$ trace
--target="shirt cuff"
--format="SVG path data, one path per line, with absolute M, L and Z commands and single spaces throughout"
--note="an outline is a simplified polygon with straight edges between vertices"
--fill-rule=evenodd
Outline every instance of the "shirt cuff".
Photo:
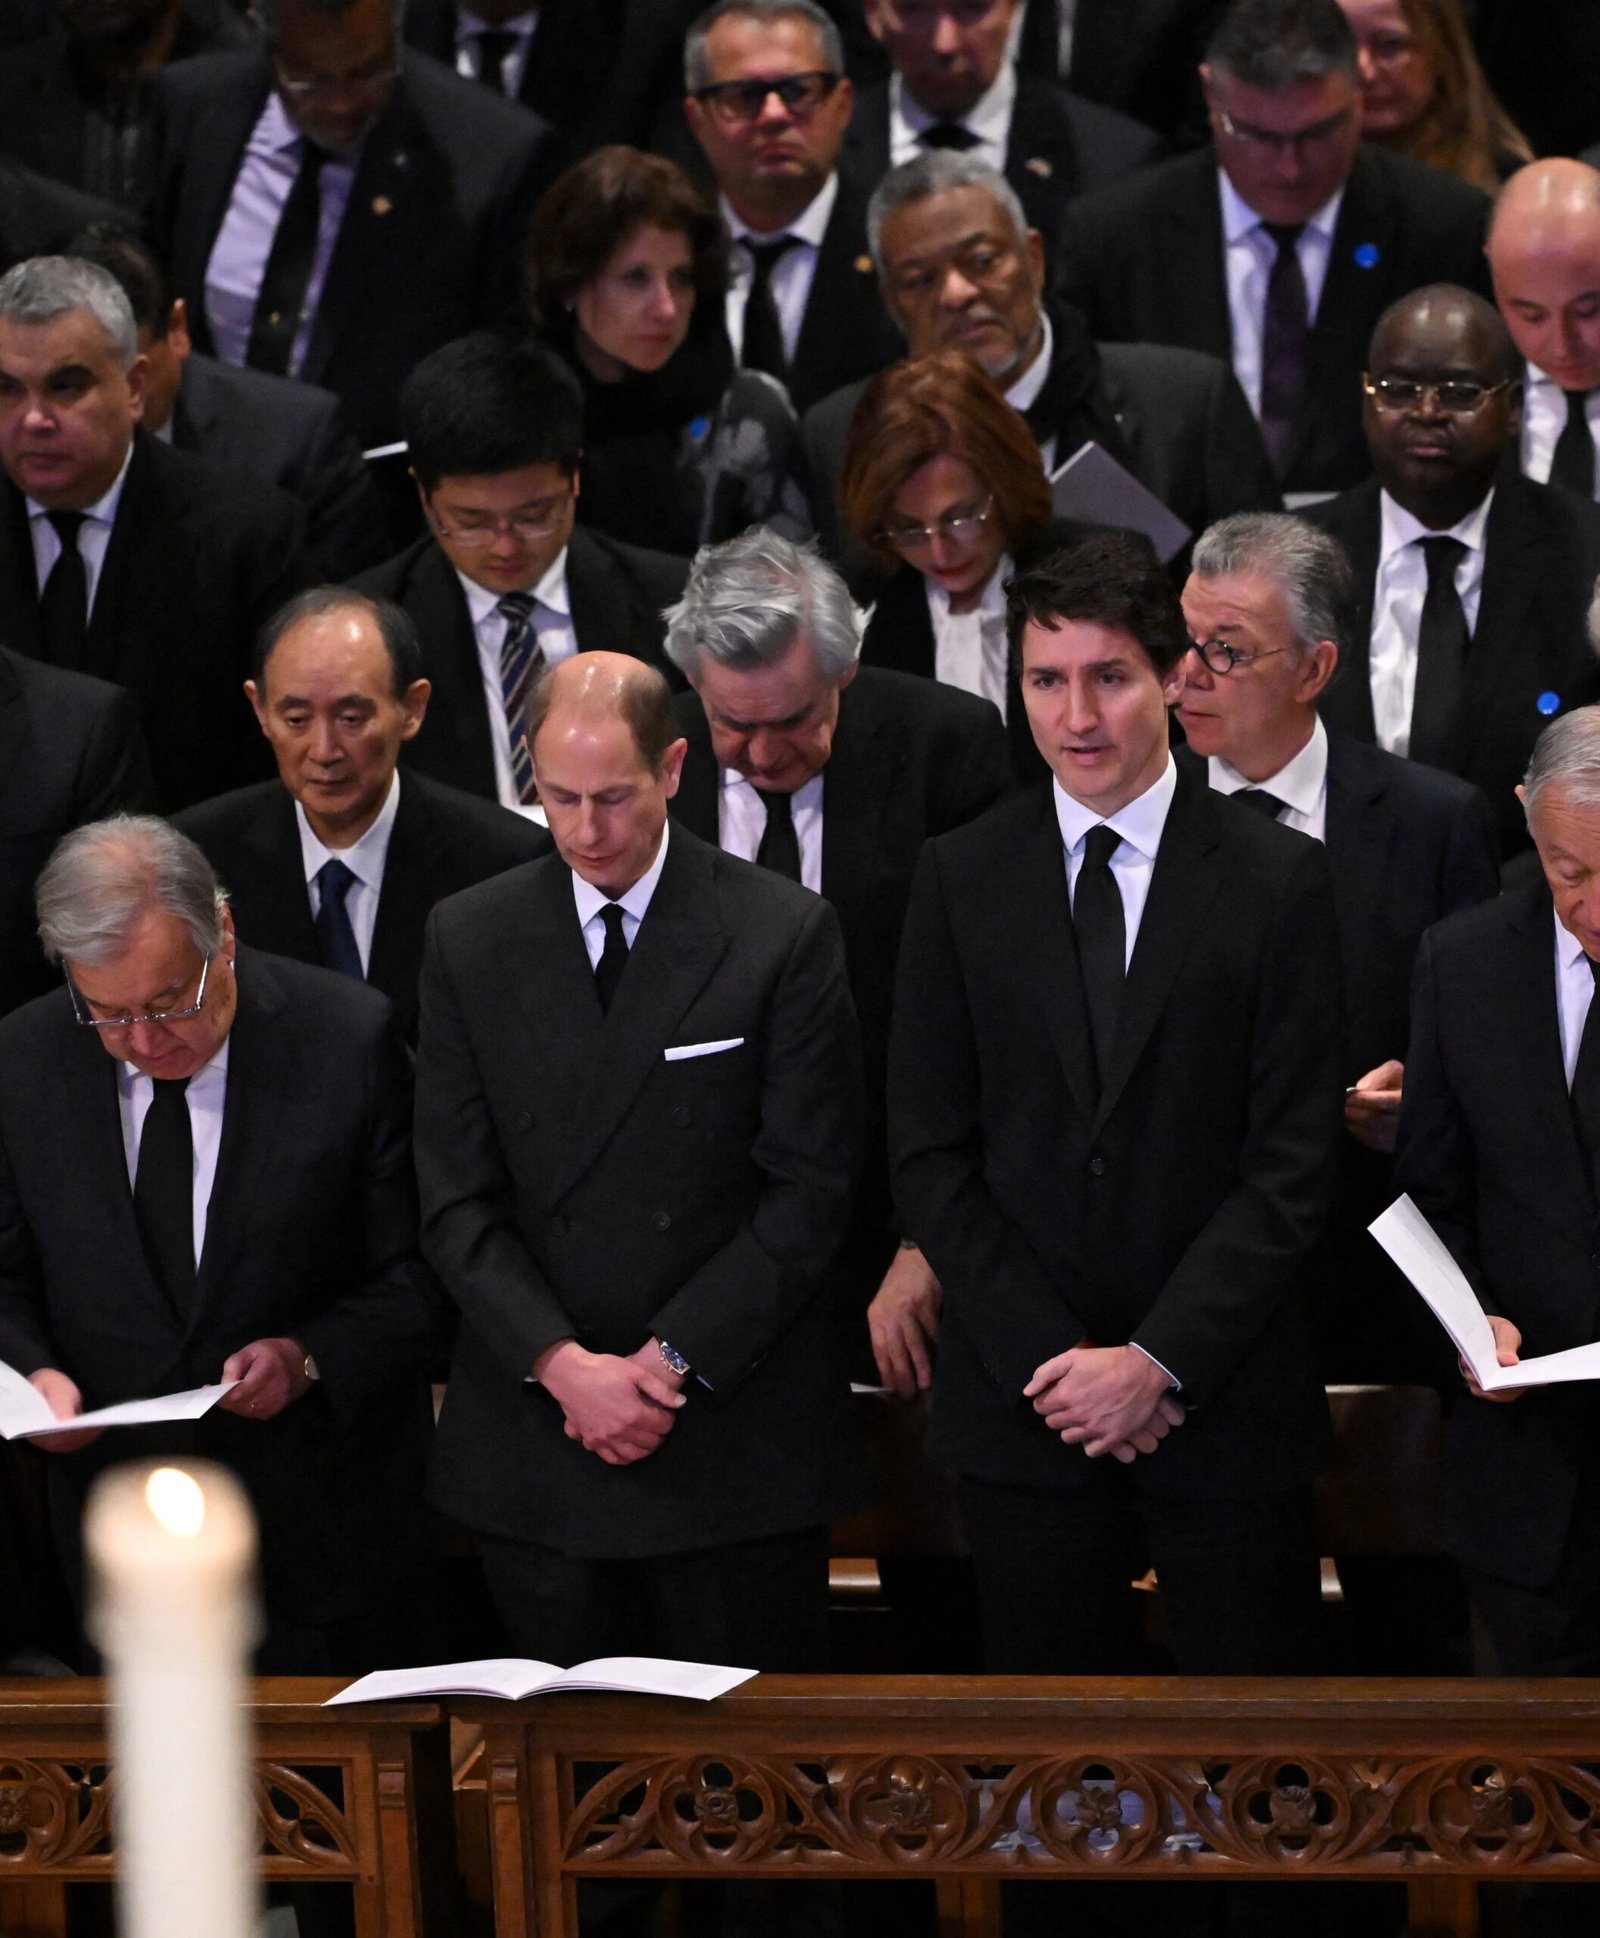
M 1182 1384 L 1163 1363 L 1136 1342 L 1129 1342 L 1133 1350 L 1138 1351 L 1169 1380 L 1169 1390 L 1175 1393 L 1182 1393 Z

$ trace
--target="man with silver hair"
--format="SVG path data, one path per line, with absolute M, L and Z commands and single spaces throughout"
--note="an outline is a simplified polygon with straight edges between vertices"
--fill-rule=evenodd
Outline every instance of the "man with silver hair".
M 266 1630 L 258 1660 L 265 1673 L 351 1672 L 415 1659 L 426 1560 L 418 1524 L 431 1417 L 424 1367 L 442 1337 L 442 1299 L 419 1253 L 407 1059 L 384 999 L 352 979 L 239 947 L 224 891 L 197 847 L 159 819 L 122 816 L 84 826 L 60 842 L 37 884 L 40 935 L 65 984 L 0 1023 L 0 1358 L 29 1378 L 60 1420 L 109 1403 L 237 1381 L 213 1411 L 194 1424 L 66 1435 L 49 1441 L 52 1518 L 70 1582 L 81 1579 L 76 1533 L 87 1489 L 105 1465 L 137 1455 L 214 1457 L 241 1476 L 258 1514 Z
M 139 700 L 150 749 L 157 806 L 165 809 L 203 798 L 261 770 L 251 716 L 242 691 L 252 636 L 268 614 L 313 577 L 302 543 L 303 514 L 284 493 L 165 446 L 139 428 L 146 371 L 128 298 L 109 272 L 74 257 L 39 257 L 13 267 L 0 281 L 0 622 L 0 639 L 17 652 L 128 687 Z
M 1519 792 L 1541 873 L 1480 908 L 1457 914 L 1425 935 L 1417 964 L 1396 1179 L 1438 1231 L 1488 1314 L 1502 1365 L 1594 1342 L 1600 1295 L 1600 1256 L 1595 1247 L 1596 1206 L 1600 1203 L 1600 1007 L 1593 1002 L 1600 963 L 1600 707 L 1588 706 L 1561 716 L 1540 735 Z M 1600 1671 L 1600 1450 L 1594 1389 L 1585 1383 L 1481 1391 L 1463 1368 L 1464 1383 L 1448 1418 L 1443 1493 L 1443 1543 L 1462 1565 L 1485 1649 L 1479 1667 L 1497 1674 L 1590 1675 Z
M 926 838 L 970 821 L 1010 790 L 1010 766 L 1004 730 L 993 703 L 916 676 L 858 665 L 860 622 L 840 575 L 813 552 L 759 528 L 698 554 L 682 601 L 668 612 L 667 654 L 691 685 L 675 706 L 687 746 L 673 817 L 726 851 L 771 867 L 828 898 L 839 914 L 865 1057 L 869 1160 L 846 1252 L 834 1270 L 835 1310 L 847 1330 L 852 1359 L 866 1372 L 860 1317 L 866 1310 L 879 1377 L 907 1399 L 929 1385 L 940 1290 L 919 1249 L 896 1239 L 885 1154 L 888 1026 L 899 937 L 917 857 Z

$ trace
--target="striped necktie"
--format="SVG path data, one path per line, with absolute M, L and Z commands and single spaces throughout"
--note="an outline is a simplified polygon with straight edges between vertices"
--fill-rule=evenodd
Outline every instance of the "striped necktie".
M 527 804 L 537 798 L 525 732 L 527 703 L 533 685 L 546 664 L 533 623 L 535 600 L 531 592 L 510 593 L 498 600 L 497 609 L 507 622 L 500 652 L 501 693 L 509 732 L 511 769 L 520 801 Z

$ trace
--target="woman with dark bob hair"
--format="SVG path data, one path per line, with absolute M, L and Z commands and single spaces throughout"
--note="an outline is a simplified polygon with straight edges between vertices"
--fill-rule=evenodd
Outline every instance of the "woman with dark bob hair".
M 781 384 L 763 373 L 735 369 L 724 320 L 728 242 L 717 210 L 683 171 L 665 159 L 616 144 L 598 149 L 566 171 L 543 197 L 534 213 L 528 243 L 529 292 L 535 323 L 546 341 L 570 363 L 585 392 L 585 427 L 578 518 L 622 540 L 684 555 L 762 522 L 792 539 L 808 536 L 811 523 L 800 481 L 796 418 Z
M 1004 588 L 1018 550 L 1039 545 L 1051 532 L 1051 496 L 1039 449 L 1026 424 L 979 365 L 960 352 L 945 351 L 896 365 L 870 381 L 852 416 L 839 477 L 839 498 L 845 522 L 887 576 L 863 637 L 862 661 L 929 676 L 992 700 L 1006 719 L 1019 771 L 1030 778 L 1042 771 L 1009 669 Z

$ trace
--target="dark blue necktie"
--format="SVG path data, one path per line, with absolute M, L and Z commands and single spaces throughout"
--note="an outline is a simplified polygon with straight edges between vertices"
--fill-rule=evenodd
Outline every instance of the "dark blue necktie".
M 365 980 L 359 949 L 346 905 L 346 897 L 358 878 L 341 860 L 331 859 L 324 864 L 315 877 L 319 891 L 319 909 L 314 923 L 320 958 L 325 966 L 359 980 Z

